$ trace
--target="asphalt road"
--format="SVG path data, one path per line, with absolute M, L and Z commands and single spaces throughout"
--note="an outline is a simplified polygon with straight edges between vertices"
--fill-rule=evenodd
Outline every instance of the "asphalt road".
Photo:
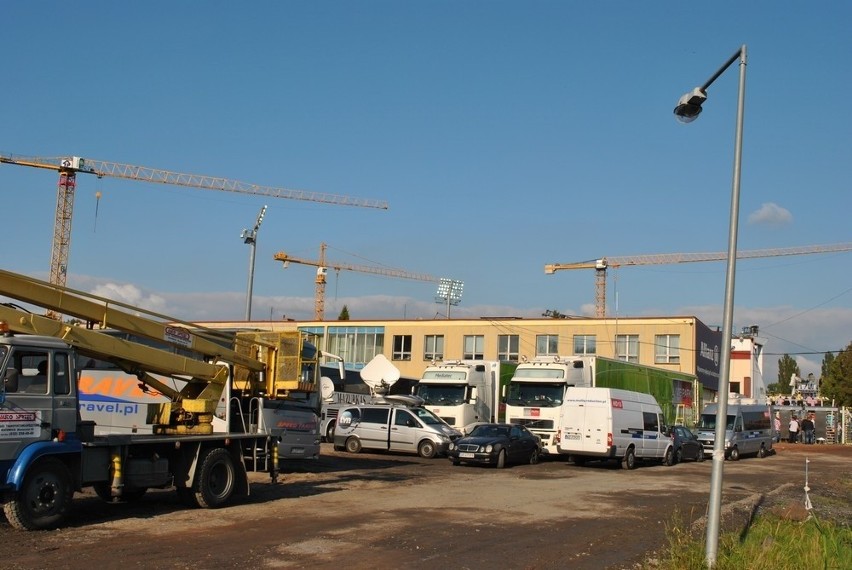
M 152 491 L 134 504 L 107 505 L 88 492 L 76 496 L 69 525 L 57 531 L 17 532 L 0 515 L 0 560 L 5 570 L 56 567 L 128 568 L 293 568 L 367 570 L 406 567 L 422 569 L 469 568 L 534 569 L 567 568 L 638 568 L 654 551 L 665 547 L 667 529 L 674 519 L 691 526 L 702 539 L 712 462 L 679 464 L 675 466 L 643 465 L 632 471 L 591 463 L 581 468 L 561 459 L 534 465 L 520 465 L 501 470 L 486 467 L 452 466 L 448 460 L 389 454 L 345 454 L 324 443 L 319 461 L 288 464 L 282 481 L 273 485 L 265 475 L 253 474 L 252 496 L 219 510 L 184 509 L 172 491 Z M 778 508 L 802 517 L 806 466 L 811 497 L 818 513 L 823 495 L 831 495 L 835 509 L 839 492 L 844 511 L 850 511 L 849 487 L 838 487 L 844 478 L 848 486 L 852 446 L 781 446 L 778 453 L 764 459 L 750 458 L 724 464 L 723 524 L 742 529 L 756 509 Z

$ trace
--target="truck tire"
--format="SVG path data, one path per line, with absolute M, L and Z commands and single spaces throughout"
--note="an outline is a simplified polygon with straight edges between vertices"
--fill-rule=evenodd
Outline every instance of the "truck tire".
M 506 467 L 507 459 L 507 454 L 505 449 L 503 449 L 499 452 L 496 464 L 496 469 L 502 469 Z
M 423 440 L 418 446 L 418 453 L 421 457 L 425 458 L 430 459 L 435 457 L 437 453 L 437 449 L 434 443 L 430 440 Z
M 72 477 L 67 467 L 59 459 L 47 458 L 39 461 L 31 467 L 23 482 L 20 491 L 4 503 L 4 513 L 10 525 L 20 530 L 39 530 L 55 528 L 63 522 L 73 497 Z
M 627 450 L 622 460 L 622 468 L 629 470 L 635 469 L 636 465 L 636 461 L 634 449 L 631 445 Z
M 360 452 L 362 448 L 360 441 L 357 437 L 351 437 L 346 440 L 345 444 L 345 448 L 347 452 L 356 454 Z
M 223 506 L 230 498 L 236 486 L 236 471 L 233 460 L 229 452 L 223 448 L 213 448 L 204 456 L 199 470 L 196 474 L 192 489 L 197 505 L 203 508 L 215 508 Z
M 114 497 L 111 493 L 111 484 L 104 482 L 93 485 L 93 489 L 99 498 L 108 503 L 123 503 L 134 502 L 140 499 L 146 493 L 147 488 L 141 488 L 123 489 L 121 497 Z

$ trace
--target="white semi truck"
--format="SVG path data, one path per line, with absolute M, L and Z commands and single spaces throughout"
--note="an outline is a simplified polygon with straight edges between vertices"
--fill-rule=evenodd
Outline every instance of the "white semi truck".
M 562 421 L 566 390 L 570 387 L 601 387 L 622 389 L 653 395 L 659 404 L 668 423 L 674 424 L 680 409 L 694 410 L 698 404 L 695 397 L 698 381 L 696 375 L 596 356 L 543 356 L 519 363 L 505 393 L 506 422 L 523 425 L 542 439 L 542 453 L 557 455 L 563 452 L 558 447 L 563 433 Z
M 413 393 L 424 400 L 425 407 L 437 415 L 449 425 L 466 432 L 468 427 L 476 423 L 501 421 L 500 409 L 501 379 L 511 375 L 515 368 L 515 364 L 498 361 L 464 360 L 453 360 L 432 364 L 425 369 Z

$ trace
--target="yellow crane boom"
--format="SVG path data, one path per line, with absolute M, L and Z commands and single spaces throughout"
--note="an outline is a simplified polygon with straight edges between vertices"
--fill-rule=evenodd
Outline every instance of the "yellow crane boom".
M 351 197 L 324 193 L 251 184 L 220 177 L 182 173 L 146 167 L 78 157 L 21 157 L 0 155 L 0 164 L 18 165 L 58 171 L 59 179 L 53 243 L 50 266 L 50 284 L 65 285 L 70 245 L 73 204 L 77 173 L 93 174 L 99 178 L 108 177 L 240 193 L 337 205 L 384 209 L 388 208 L 387 202 L 381 200 Z
M 559 270 L 596 269 L 596 317 L 606 317 L 606 268 L 616 268 L 629 266 L 718 261 L 723 261 L 727 259 L 727 252 L 706 252 L 704 253 L 680 253 L 654 254 L 614 257 L 605 257 L 594 260 L 569 263 L 546 264 L 544 268 L 545 274 L 552 274 Z M 742 250 L 737 252 L 737 259 L 744 259 L 840 252 L 852 250 L 852 243 L 840 243 L 836 244 L 750 250 Z
M 440 278 L 425 274 L 413 273 L 401 270 L 376 266 L 356 265 L 326 261 L 325 256 L 327 244 L 321 242 L 320 249 L 320 260 L 305 259 L 292 256 L 282 251 L 275 254 L 273 259 L 283 262 L 285 268 L 290 262 L 294 263 L 318 267 L 315 283 L 315 320 L 324 321 L 324 300 L 327 269 L 331 268 L 336 271 L 345 270 L 367 273 L 405 279 L 432 282 L 439 282 Z

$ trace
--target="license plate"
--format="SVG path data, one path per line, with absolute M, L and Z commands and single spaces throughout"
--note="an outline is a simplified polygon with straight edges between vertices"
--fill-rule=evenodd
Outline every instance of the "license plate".
M 474 453 L 470 452 L 460 452 L 459 455 L 460 458 L 472 458 L 474 457 Z
M 304 448 L 292 448 L 291 451 L 292 454 L 304 454 L 305 451 Z

